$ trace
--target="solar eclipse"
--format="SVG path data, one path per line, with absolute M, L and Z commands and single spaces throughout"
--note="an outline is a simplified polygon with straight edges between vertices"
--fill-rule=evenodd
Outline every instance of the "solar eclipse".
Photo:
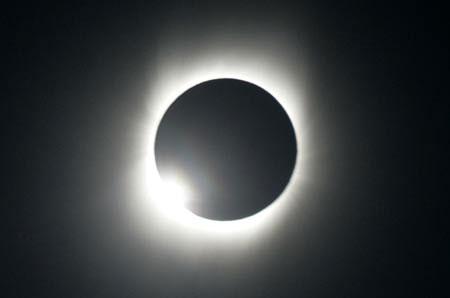
M 288 182 L 294 168 L 297 150 L 294 130 L 287 114 L 275 98 L 262 88 L 245 81 L 233 79 L 219 79 L 203 82 L 189 89 L 179 96 L 170 106 L 160 122 L 155 142 L 155 154 L 158 171 L 164 181 L 172 179 L 174 173 L 183 180 L 191 191 L 190 195 L 184 203 L 186 208 L 201 217 L 216 220 L 234 220 L 250 216 L 260 211 L 272 203 L 284 189 Z
M 149 81 L 146 97 L 147 104 L 142 118 L 136 120 L 135 158 L 127 175 L 128 184 L 127 188 L 130 199 L 130 217 L 137 226 L 136 233 L 140 235 L 149 234 L 149 227 L 163 226 L 167 234 L 174 235 L 181 231 L 194 243 L 198 237 L 206 241 L 230 241 L 234 237 L 260 237 L 273 234 L 269 231 L 278 226 L 280 221 L 289 216 L 294 206 L 301 202 L 300 191 L 304 191 L 305 176 L 309 180 L 312 176 L 304 174 L 311 156 L 308 118 L 306 114 L 307 105 L 304 85 L 307 81 L 303 71 L 307 69 L 305 63 L 292 46 L 285 42 L 284 37 L 268 31 L 253 37 L 250 43 L 239 43 L 226 45 L 212 40 L 206 39 L 192 46 L 188 52 L 181 52 L 180 39 L 173 39 L 174 35 L 160 39 L 161 52 L 171 48 L 177 56 L 167 55 L 160 57 L 154 69 L 154 74 Z M 293 140 L 295 144 L 294 164 L 290 173 L 275 193 L 266 197 L 266 203 L 238 214 L 238 208 L 234 208 L 235 213 L 219 208 L 213 212 L 213 207 L 208 205 L 213 199 L 206 200 L 205 180 L 201 186 L 192 183 L 194 168 L 185 166 L 188 171 L 183 173 L 182 167 L 172 167 L 158 160 L 156 149 L 157 136 L 160 124 L 167 112 L 187 90 L 206 82 L 225 79 L 244 82 L 270 96 L 276 111 L 281 111 L 293 131 Z M 262 46 L 269 36 L 274 42 L 270 47 Z M 176 186 L 177 191 L 172 191 L 168 185 Z M 203 200 L 196 193 L 203 192 Z M 178 197 L 175 193 L 184 194 L 184 197 Z M 181 62 L 177 57 L 183 57 Z M 200 174 L 197 170 L 195 176 Z
M 421 5 L 370 3 L 303 3 L 299 1 L 152 1 L 143 3 L 61 2 L 55 3 L 13 3 L 5 6 L 4 105 L 4 186 L 2 190 L 4 245 L 2 297 L 221 297 L 418 297 L 439 296 L 439 269 L 444 262 L 439 254 L 441 234 L 439 202 L 448 195 L 441 191 L 433 170 L 443 162 L 434 162 L 447 110 L 441 107 L 439 74 L 447 55 L 439 34 L 439 15 L 428 22 L 431 10 Z

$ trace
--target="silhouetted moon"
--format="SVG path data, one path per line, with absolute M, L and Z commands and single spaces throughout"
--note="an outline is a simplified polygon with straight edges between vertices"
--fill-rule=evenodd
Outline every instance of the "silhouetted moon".
M 176 174 L 182 176 L 192 192 L 186 207 L 199 216 L 215 220 L 232 220 L 251 216 L 268 206 L 281 194 L 288 183 L 295 165 L 297 150 L 294 128 L 285 110 L 273 96 L 263 89 L 249 82 L 233 79 L 217 79 L 201 83 L 187 90 L 172 103 L 165 113 L 159 125 L 155 142 L 155 155 L 157 168 L 163 180 Z

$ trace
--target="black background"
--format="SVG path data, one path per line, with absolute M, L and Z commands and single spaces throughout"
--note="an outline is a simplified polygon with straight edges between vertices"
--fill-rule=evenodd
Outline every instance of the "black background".
M 4 223 L 2 297 L 402 297 L 437 297 L 437 235 L 436 189 L 419 187 L 433 172 L 426 171 L 425 166 L 435 147 L 433 123 L 443 124 L 444 115 L 432 112 L 439 104 L 440 89 L 431 87 L 435 74 L 448 62 L 442 57 L 443 49 L 431 20 L 426 17 L 430 10 L 411 1 L 406 4 L 311 5 L 263 2 L 179 2 L 149 2 L 145 5 L 114 5 L 109 3 L 21 4 L 3 8 L 6 52 L 2 67 L 7 91 L 3 94 L 5 169 L 2 211 Z M 121 195 L 120 174 L 128 165 L 129 137 L 136 117 L 140 117 L 146 102 L 147 82 L 151 80 L 158 39 L 163 29 L 173 23 L 198 30 L 200 37 L 211 20 L 226 20 L 223 26 L 232 26 L 234 20 L 245 20 L 250 29 L 254 19 L 269 25 L 282 22 L 295 33 L 293 39 L 308 64 L 308 118 L 317 152 L 313 160 L 315 179 L 302 202 L 303 213 L 285 219 L 277 234 L 255 247 L 249 242 L 249 254 L 240 256 L 231 269 L 224 264 L 234 256 L 207 253 L 200 260 L 191 260 L 164 245 L 151 244 L 144 254 L 132 235 L 121 212 L 126 198 Z

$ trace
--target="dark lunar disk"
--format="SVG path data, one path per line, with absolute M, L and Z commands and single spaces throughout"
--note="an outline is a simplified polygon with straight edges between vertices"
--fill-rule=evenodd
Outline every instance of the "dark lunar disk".
M 258 86 L 244 81 L 232 79 L 218 79 L 201 83 L 191 88 L 178 97 L 165 113 L 159 125 L 155 143 L 156 165 L 163 180 L 178 175 L 189 187 L 191 195 L 186 205 L 192 212 L 202 217 L 217 220 L 232 220 L 251 216 L 269 205 L 282 193 L 290 178 L 295 165 L 297 150 L 294 129 L 286 112 L 273 96 Z

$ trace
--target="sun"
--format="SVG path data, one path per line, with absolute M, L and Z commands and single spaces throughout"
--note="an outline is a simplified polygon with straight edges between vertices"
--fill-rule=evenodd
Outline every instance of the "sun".
M 298 194 L 304 176 L 301 172 L 304 156 L 308 155 L 307 136 L 302 129 L 306 126 L 302 106 L 304 98 L 299 80 L 299 73 L 293 70 L 291 60 L 280 57 L 276 58 L 268 53 L 255 54 L 251 51 L 229 52 L 221 50 L 208 49 L 209 53 L 204 52 L 196 53 L 197 57 L 185 57 L 186 61 L 181 67 L 176 61 L 161 59 L 157 77 L 150 84 L 148 94 L 148 108 L 144 123 L 140 123 L 138 147 L 142 152 L 132 176 L 133 181 L 132 194 L 135 199 L 133 217 L 139 216 L 142 220 L 141 226 L 145 226 L 149 219 L 163 217 L 157 222 L 164 221 L 175 229 L 189 230 L 199 235 L 242 235 L 248 236 L 274 225 L 288 212 Z M 282 106 L 291 120 L 297 139 L 297 154 L 295 166 L 289 183 L 283 192 L 274 203 L 257 213 L 248 217 L 236 220 L 222 221 L 207 219 L 196 215 L 184 206 L 194 197 L 185 178 L 175 172 L 169 180 L 163 181 L 157 169 L 154 148 L 158 126 L 167 109 L 183 92 L 202 82 L 222 78 L 229 78 L 245 81 L 259 86 L 274 96 Z
M 164 212 L 168 213 L 181 212 L 185 209 L 188 202 L 190 198 L 190 190 L 184 181 L 178 176 L 174 175 L 167 179 L 161 179 L 158 188 L 158 197 L 163 198 L 160 200 L 158 200 L 159 206 Z

